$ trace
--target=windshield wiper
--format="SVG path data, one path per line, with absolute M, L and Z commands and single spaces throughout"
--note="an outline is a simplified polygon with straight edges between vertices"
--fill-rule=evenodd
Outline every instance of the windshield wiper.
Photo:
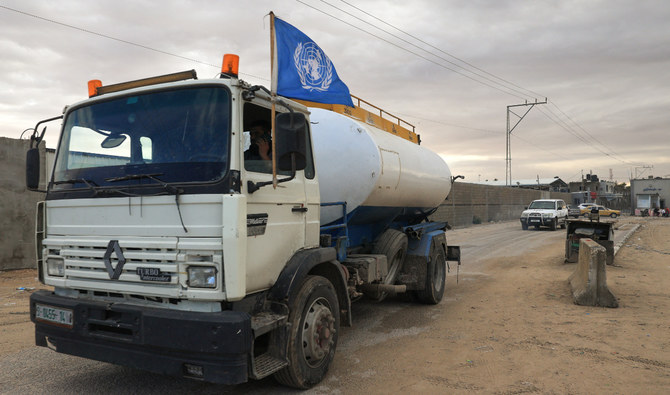
M 134 174 L 123 176 L 118 177 L 106 178 L 105 181 L 110 182 L 117 182 L 121 181 L 134 180 L 149 179 L 158 183 L 166 190 L 175 194 L 175 200 L 180 220 L 183 228 L 186 233 L 188 233 L 188 231 L 184 224 L 180 208 L 179 197 L 182 189 L 173 186 L 157 178 L 158 176 L 162 176 L 164 173 L 152 173 L 150 174 Z
M 159 179 L 158 177 L 163 175 L 163 173 L 150 173 L 146 174 L 132 174 L 124 176 L 114 177 L 110 178 L 106 178 L 105 181 L 112 183 L 113 182 L 117 182 L 130 180 L 134 180 L 149 179 L 158 183 L 166 190 L 173 193 L 180 194 L 181 190 Z
M 168 185 L 156 177 L 164 175 L 161 173 L 150 173 L 148 174 L 132 174 L 118 177 L 106 178 L 105 181 L 110 182 L 116 182 L 129 180 L 140 179 L 151 179 L 162 184 Z
M 94 181 L 83 178 L 75 178 L 73 179 L 61 180 L 52 182 L 52 185 L 71 184 L 83 183 L 84 184 L 97 195 L 99 191 L 95 188 L 100 186 Z

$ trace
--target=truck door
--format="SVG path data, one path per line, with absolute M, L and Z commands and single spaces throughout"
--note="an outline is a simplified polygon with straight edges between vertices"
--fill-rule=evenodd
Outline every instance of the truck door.
M 307 164 L 305 170 L 300 173 L 304 173 L 305 181 L 306 207 L 305 218 L 305 245 L 308 247 L 319 246 L 320 224 L 320 205 L 321 201 L 320 196 L 319 184 L 315 168 L 312 148 L 311 133 L 311 129 L 308 121 L 306 130 L 308 131 L 307 138 Z
M 294 253 L 305 246 L 305 234 L 306 214 L 311 208 L 307 208 L 305 190 L 305 171 L 299 171 L 293 180 L 278 184 L 276 189 L 271 185 L 264 186 L 252 193 L 248 190 L 248 182 L 258 183 L 272 180 L 272 170 L 271 161 L 262 159 L 263 153 L 267 143 L 271 146 L 271 141 L 259 142 L 258 134 L 256 131 L 249 147 L 243 154 L 242 190 L 247 195 L 247 241 L 246 274 L 247 293 L 270 288 L 285 265 Z M 243 126 L 246 131 L 258 130 L 260 126 L 269 130 L 270 120 L 270 109 L 253 103 L 245 103 Z M 289 172 L 278 172 L 278 180 L 289 177 Z M 260 148 L 261 152 L 256 151 Z

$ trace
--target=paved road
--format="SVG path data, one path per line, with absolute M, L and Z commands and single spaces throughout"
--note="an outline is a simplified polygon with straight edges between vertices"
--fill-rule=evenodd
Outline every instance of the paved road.
M 76 393 L 99 394 L 115 394 L 138 393 L 144 394 L 197 393 L 294 393 L 279 386 L 271 378 L 233 387 L 218 386 L 184 379 L 173 378 L 117 366 L 59 354 L 45 348 L 33 347 L 0 359 L 0 393 L 7 394 L 69 394 Z M 529 251 L 542 248 L 546 243 L 555 243 L 565 238 L 565 231 L 552 231 L 543 229 L 523 231 L 517 221 L 448 231 L 448 244 L 461 246 L 463 263 L 460 273 L 476 273 L 484 270 L 484 263 L 487 259 L 504 256 L 520 256 Z M 344 358 L 359 348 L 410 335 L 418 335 L 430 325 L 431 318 L 415 312 L 411 303 L 389 300 L 380 303 L 361 302 L 354 305 L 354 327 L 343 328 L 338 347 L 339 358 Z M 409 325 L 401 319 L 396 321 L 389 320 L 388 316 L 409 317 L 417 322 Z M 448 284 L 455 284 L 453 264 Z M 341 376 L 336 365 L 331 371 L 332 376 Z M 387 330 L 382 333 L 375 329 L 383 324 Z M 620 239 L 626 232 L 616 232 Z M 355 386 L 348 389 L 355 392 Z

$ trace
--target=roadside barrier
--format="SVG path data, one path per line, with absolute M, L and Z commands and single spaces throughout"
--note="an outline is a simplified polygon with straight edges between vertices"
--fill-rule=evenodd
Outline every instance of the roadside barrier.
M 614 308 L 618 307 L 618 302 L 616 298 L 607 287 L 606 276 L 606 268 L 607 254 L 605 248 L 589 238 L 582 238 L 580 241 L 578 262 L 575 271 L 568 279 L 571 286 L 574 303 L 580 305 L 608 307 Z

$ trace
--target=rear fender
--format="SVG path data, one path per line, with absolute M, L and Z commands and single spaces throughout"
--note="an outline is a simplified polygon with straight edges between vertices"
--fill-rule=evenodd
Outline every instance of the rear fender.
M 406 285 L 408 290 L 424 290 L 426 286 L 426 279 L 431 253 L 433 249 L 438 248 L 442 250 L 446 258 L 448 251 L 444 229 L 437 229 L 425 233 L 421 232 L 417 234 L 419 238 L 410 238 L 407 253 L 402 271 L 398 278 L 397 283 Z

